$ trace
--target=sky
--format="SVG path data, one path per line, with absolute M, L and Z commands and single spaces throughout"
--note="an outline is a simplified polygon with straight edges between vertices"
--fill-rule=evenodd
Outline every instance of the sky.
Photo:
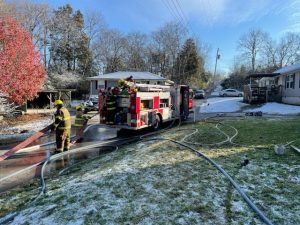
M 245 34 L 251 29 L 260 29 L 266 32 L 275 40 L 279 40 L 282 35 L 287 32 L 300 32 L 300 0 L 33 0 L 34 2 L 47 3 L 54 8 L 64 5 L 68 3 L 76 10 L 80 9 L 85 14 L 93 12 L 101 14 L 109 28 L 117 29 L 125 33 L 136 31 L 142 32 L 148 34 L 159 29 L 167 22 L 178 21 L 187 27 L 191 36 L 196 36 L 204 43 L 210 46 L 210 54 L 207 61 L 207 67 L 212 72 L 214 72 L 217 49 L 219 48 L 220 59 L 217 62 L 217 73 L 227 74 L 233 67 L 235 61 L 242 60 L 238 57 L 239 53 L 237 47 L 237 43 L 240 37 Z

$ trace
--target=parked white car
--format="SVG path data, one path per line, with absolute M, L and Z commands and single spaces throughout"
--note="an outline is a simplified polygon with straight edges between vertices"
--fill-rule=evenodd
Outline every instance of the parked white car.
M 219 92 L 219 96 L 226 97 L 228 96 L 233 97 L 241 97 L 243 96 L 243 92 L 241 92 L 235 89 L 227 89 L 223 90 Z
M 82 104 L 84 108 L 84 113 L 86 113 L 90 111 L 98 111 L 98 98 L 94 97 L 90 97 L 87 101 L 83 102 Z
M 206 97 L 205 92 L 204 90 L 196 90 L 194 93 L 194 98 L 197 99 L 202 99 L 200 98 L 204 99 Z

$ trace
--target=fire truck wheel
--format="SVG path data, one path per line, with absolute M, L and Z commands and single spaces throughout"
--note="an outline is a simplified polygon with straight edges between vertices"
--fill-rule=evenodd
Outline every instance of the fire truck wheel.
M 153 126 L 154 130 L 158 130 L 160 127 L 161 123 L 161 119 L 159 115 L 157 113 L 156 116 L 156 121 L 154 125 Z

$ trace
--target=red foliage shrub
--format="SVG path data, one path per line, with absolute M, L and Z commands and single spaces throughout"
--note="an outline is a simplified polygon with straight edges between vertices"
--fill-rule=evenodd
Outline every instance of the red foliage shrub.
M 16 20 L 8 17 L 2 17 L 0 20 L 0 91 L 7 94 L 10 100 L 16 104 L 20 104 L 24 103 L 26 99 L 31 100 L 36 96 L 37 92 L 41 89 L 45 79 L 45 70 L 41 61 L 39 53 L 36 51 L 31 39 L 30 34 L 21 27 Z

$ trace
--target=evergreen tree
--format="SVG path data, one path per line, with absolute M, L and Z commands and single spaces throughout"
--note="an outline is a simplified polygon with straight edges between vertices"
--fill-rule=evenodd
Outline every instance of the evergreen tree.
M 175 73 L 173 76 L 173 80 L 178 83 L 183 84 L 188 84 L 197 83 L 207 79 L 205 74 L 203 58 L 198 54 L 197 47 L 193 39 L 189 38 L 190 39 L 187 39 L 182 49 L 177 57 L 175 67 Z
M 71 71 L 77 71 L 82 73 L 86 72 L 90 54 L 88 46 L 88 42 L 87 37 L 83 30 L 84 24 L 83 15 L 79 10 L 74 13 L 72 7 L 68 4 L 65 6 L 61 7 L 57 10 L 54 11 L 54 15 L 51 22 L 50 26 L 50 30 L 51 44 L 50 49 L 52 64 L 52 70 L 62 72 L 66 70 Z

